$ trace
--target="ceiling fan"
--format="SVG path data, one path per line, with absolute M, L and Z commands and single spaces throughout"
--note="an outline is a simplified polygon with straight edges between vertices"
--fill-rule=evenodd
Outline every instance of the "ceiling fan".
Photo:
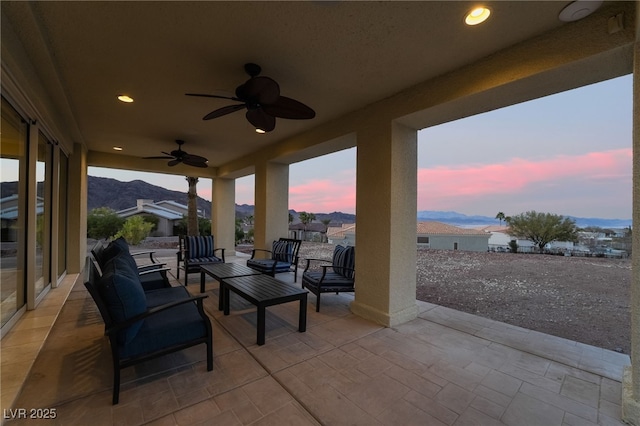
M 250 77 L 243 85 L 237 86 L 234 97 L 209 94 L 186 93 L 187 96 L 193 96 L 217 98 L 231 100 L 239 103 L 226 106 L 215 110 L 204 116 L 202 120 L 207 120 L 220 117 L 246 108 L 246 118 L 258 131 L 267 132 L 274 130 L 276 118 L 297 119 L 311 119 L 315 117 L 315 111 L 306 105 L 296 100 L 280 95 L 280 88 L 278 83 L 269 77 L 259 75 L 261 72 L 261 68 L 258 64 L 248 63 L 243 67 Z
M 178 144 L 178 149 L 174 150 L 169 153 L 162 151 L 165 156 L 160 156 L 142 157 L 145 159 L 170 159 L 171 161 L 167 162 L 168 166 L 174 166 L 180 163 L 183 163 L 187 165 L 197 167 L 204 168 L 208 167 L 207 162 L 209 161 L 205 158 L 197 155 L 190 154 L 180 148 L 184 143 L 183 139 L 174 141 Z

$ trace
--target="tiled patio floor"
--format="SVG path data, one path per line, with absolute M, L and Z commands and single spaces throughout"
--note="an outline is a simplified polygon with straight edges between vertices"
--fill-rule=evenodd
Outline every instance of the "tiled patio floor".
M 104 327 L 96 307 L 80 281 L 75 284 L 47 337 L 12 408 L 56 408 L 57 419 L 36 424 L 87 425 L 183 425 L 206 424 L 235 425 L 503 425 L 579 426 L 620 424 L 621 381 L 623 366 L 630 364 L 628 356 L 497 322 L 419 301 L 419 318 L 395 328 L 383 328 L 349 313 L 350 295 L 325 295 L 320 313 L 315 313 L 315 296 L 309 296 L 307 332 L 297 333 L 297 302 L 268 308 L 266 345 L 256 346 L 255 309 L 232 294 L 232 313 L 226 317 L 217 310 L 218 282 L 208 279 L 206 304 L 214 329 L 214 371 L 206 371 L 203 345 L 124 370 L 120 404 L 111 406 L 112 371 L 108 342 L 103 335 Z M 30 342 L 28 327 L 23 325 L 20 332 L 3 340 L 2 357 L 3 410 L 12 399 L 4 387 L 18 389 L 23 380 L 12 372 L 19 363 L 30 363 L 26 346 L 40 346 Z M 199 276 L 191 275 L 189 291 L 199 292 Z M 32 424 L 32 420 L 3 420 L 9 425 Z M 283 274 L 277 278 L 294 281 Z

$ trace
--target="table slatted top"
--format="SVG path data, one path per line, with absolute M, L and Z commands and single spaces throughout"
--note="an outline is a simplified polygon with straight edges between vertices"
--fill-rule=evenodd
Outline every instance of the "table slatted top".
M 225 285 L 228 285 L 231 290 L 239 294 L 246 299 L 255 304 L 267 302 L 280 303 L 290 300 L 299 300 L 301 296 L 308 293 L 307 290 L 285 283 L 268 275 L 263 274 L 259 275 L 255 275 L 223 279 Z
M 203 271 L 217 280 L 230 277 L 236 277 L 242 275 L 256 275 L 261 273 L 254 270 L 244 265 L 235 263 L 217 263 L 219 264 L 202 265 L 201 268 Z

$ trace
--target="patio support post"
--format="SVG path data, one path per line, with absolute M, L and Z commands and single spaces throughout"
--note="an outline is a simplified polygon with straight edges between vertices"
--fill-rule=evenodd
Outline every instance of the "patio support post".
M 87 167 L 87 153 L 82 144 L 75 143 L 73 151 L 69 157 L 68 200 L 68 214 L 67 242 L 67 273 L 80 273 L 84 267 L 87 250 L 87 198 L 88 194 Z
M 640 224 L 640 11 L 636 12 L 636 41 L 634 47 L 633 90 L 632 138 L 633 142 L 632 203 L 632 271 L 631 294 L 631 366 L 625 369 L 623 380 L 622 411 L 622 419 L 633 425 L 640 425 L 640 233 L 638 228 Z
M 356 292 L 351 307 L 353 313 L 382 325 L 390 327 L 412 320 L 417 317 L 416 292 L 416 237 L 417 215 L 417 130 L 397 123 L 381 120 L 359 129 L 357 135 L 357 151 L 356 210 L 357 224 L 356 247 Z
M 271 162 L 263 162 L 255 166 L 255 199 L 254 222 L 254 247 L 270 249 L 273 241 L 283 237 L 288 237 L 288 201 L 289 179 L 289 165 Z
M 215 245 L 226 249 L 229 255 L 235 254 L 235 179 L 214 178 L 212 181 L 212 209 L 211 213 L 212 227 L 212 234 L 215 238 Z

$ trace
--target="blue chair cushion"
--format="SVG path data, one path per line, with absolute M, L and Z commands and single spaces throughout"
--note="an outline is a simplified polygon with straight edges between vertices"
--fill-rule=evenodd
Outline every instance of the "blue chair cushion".
M 275 273 L 282 272 L 289 272 L 291 267 L 291 263 L 287 262 L 282 262 L 271 259 L 251 259 L 247 260 L 247 266 L 248 266 L 261 271 L 262 272 L 271 272 L 273 267 L 274 263 L 276 264 L 275 269 Z
M 151 308 L 183 299 L 187 299 L 191 296 L 184 286 L 178 286 L 176 287 L 170 287 L 154 290 L 149 291 L 145 292 L 147 307 Z
M 286 241 L 274 241 L 272 248 L 272 259 L 276 260 L 280 262 L 286 262 L 290 264 L 293 263 L 293 246 L 290 242 Z
M 135 273 L 132 274 L 130 268 L 125 260 L 118 256 L 109 262 L 99 282 L 98 288 L 110 314 L 115 322 L 121 322 L 146 311 L 147 307 L 147 303 L 144 291 L 139 279 Z M 140 321 L 133 324 L 119 334 L 118 339 L 119 343 L 126 344 L 132 341 L 142 326 Z
M 145 292 L 146 293 L 151 290 L 166 288 L 170 285 L 159 271 L 147 274 L 139 275 L 140 282 Z
M 194 259 L 204 258 L 213 256 L 214 248 L 214 240 L 213 236 L 187 236 L 185 239 L 185 247 L 187 251 L 189 260 Z
M 353 279 L 349 279 L 337 273 L 328 271 L 327 272 L 322 282 L 322 287 L 353 287 L 354 283 Z M 318 288 L 322 276 L 322 272 L 314 271 L 308 272 L 303 273 L 303 280 L 306 284 L 310 284 Z
M 332 263 L 333 268 L 336 273 L 348 279 L 353 280 L 355 275 L 354 268 L 355 270 L 355 247 L 352 246 L 348 247 L 344 247 L 340 245 L 337 245 L 334 250 L 333 258 Z
M 102 269 L 106 263 L 113 258 L 124 252 L 128 254 L 130 253 L 129 249 L 129 245 L 123 237 L 120 237 L 110 242 L 100 253 L 100 258 L 96 259 L 101 267 Z
M 222 259 L 215 256 L 211 256 L 209 257 L 192 258 L 188 260 L 190 265 L 217 263 L 222 262 Z
M 143 320 L 139 331 L 127 345 L 118 347 L 121 359 L 149 354 L 165 348 L 189 342 L 207 335 L 206 327 L 202 318 L 193 303 L 186 303 L 148 317 Z

